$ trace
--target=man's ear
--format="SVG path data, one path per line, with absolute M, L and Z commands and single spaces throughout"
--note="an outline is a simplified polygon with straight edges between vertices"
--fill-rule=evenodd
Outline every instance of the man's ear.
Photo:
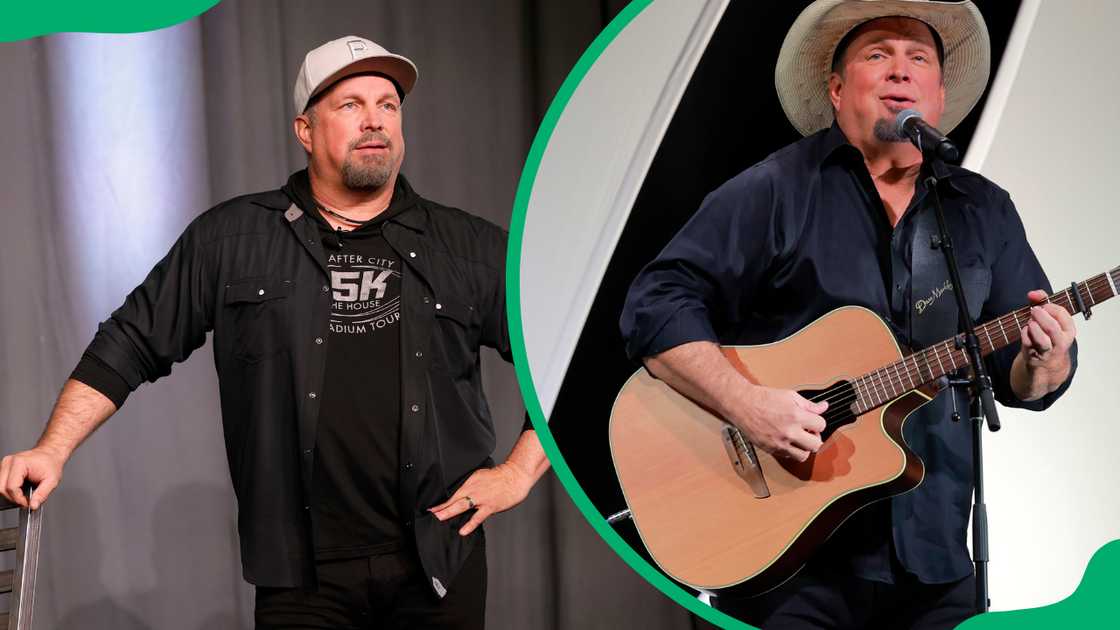
M 828 94 L 834 110 L 838 110 L 839 108 L 841 93 L 843 85 L 843 79 L 838 72 L 832 72 L 829 77 L 828 82 Z
M 293 127 L 296 137 L 307 153 L 311 153 L 313 129 L 308 115 L 305 113 L 296 117 L 293 122 Z

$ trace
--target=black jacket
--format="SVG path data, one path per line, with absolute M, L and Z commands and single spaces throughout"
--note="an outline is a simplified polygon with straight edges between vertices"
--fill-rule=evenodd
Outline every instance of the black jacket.
M 194 220 L 162 261 L 100 328 L 73 376 L 102 391 L 118 404 L 142 382 L 158 379 L 202 344 L 212 329 L 228 463 L 239 506 L 239 531 L 245 580 L 261 586 L 310 586 L 315 584 L 309 504 L 319 404 L 327 352 L 330 291 L 325 256 L 318 229 L 298 191 L 306 188 L 306 172 L 298 172 L 283 189 L 239 197 L 214 207 Z M 506 321 L 504 264 L 507 232 L 481 219 L 419 197 L 401 175 L 382 231 L 402 263 L 400 510 L 413 534 L 432 588 L 442 596 L 480 535 L 460 537 L 457 531 L 469 514 L 441 524 L 425 510 L 443 501 L 474 470 L 491 464 L 496 435 L 482 387 L 478 348 L 489 345 L 510 361 L 510 344 Z

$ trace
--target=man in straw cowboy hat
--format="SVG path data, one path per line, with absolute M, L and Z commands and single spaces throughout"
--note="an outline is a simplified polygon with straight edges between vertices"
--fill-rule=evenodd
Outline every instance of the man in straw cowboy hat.
M 899 111 L 914 108 L 931 124 L 949 132 L 979 100 L 989 74 L 989 41 L 983 19 L 973 3 L 914 0 L 817 0 L 799 15 L 783 43 L 775 72 L 776 89 L 789 120 L 805 137 L 734 177 L 707 197 L 698 212 L 632 283 L 620 322 L 630 356 L 641 359 L 654 375 L 737 424 L 758 447 L 801 462 L 820 448 L 826 402 L 812 403 L 794 392 L 753 385 L 729 364 L 716 344 L 759 344 L 785 338 L 834 308 L 856 303 L 882 316 L 902 343 L 919 348 L 957 333 L 957 313 L 941 254 L 929 248 L 929 191 L 922 179 L 923 155 L 894 128 Z M 779 588 L 756 598 L 718 598 L 717 607 L 763 628 L 950 628 L 975 612 L 974 579 L 965 535 L 972 489 L 970 433 L 966 425 L 948 422 L 953 408 L 967 409 L 964 395 L 954 392 L 941 395 L 909 418 L 903 437 L 927 465 L 924 482 L 910 493 L 863 508 L 842 525 L 804 569 Z M 991 318 L 1042 299 L 1050 289 L 1007 192 L 979 175 L 951 165 L 941 192 L 973 317 Z M 1033 309 L 1021 341 L 990 357 L 989 368 L 997 398 L 1005 405 L 1044 410 L 1067 388 L 1076 366 L 1075 327 L 1066 310 L 1042 304 Z
M 200 215 L 144 281 L 101 326 L 61 394 L 45 432 L 35 448 L 3 458 L 0 464 L 0 493 L 25 506 L 21 485 L 26 478 L 39 485 L 30 507 L 38 508 L 60 481 L 63 466 L 76 447 L 142 383 L 165 375 L 212 334 L 230 470 L 237 501 L 244 578 L 257 586 L 257 628 L 482 628 L 485 619 L 486 563 L 481 524 L 489 516 L 518 504 L 548 466 L 534 432 L 527 425 L 505 464 L 493 465 L 494 428 L 482 388 L 478 349 L 486 344 L 510 359 L 504 288 L 505 231 L 483 220 L 420 197 L 399 171 L 405 154 L 402 101 L 418 80 L 415 64 L 369 40 L 351 36 L 328 42 L 307 53 L 294 85 L 294 134 L 308 156 L 308 169 L 295 172 L 281 189 L 231 199 Z

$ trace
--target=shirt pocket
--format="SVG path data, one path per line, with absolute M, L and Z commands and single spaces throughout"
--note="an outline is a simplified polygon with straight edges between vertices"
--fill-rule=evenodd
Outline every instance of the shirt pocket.
M 434 346 L 437 350 L 435 357 L 439 365 L 454 377 L 464 376 L 472 370 L 477 362 L 478 326 L 476 319 L 476 308 L 455 296 L 446 294 L 437 298 L 435 302 L 435 315 L 437 330 L 433 340 Z
M 233 353 L 236 358 L 247 363 L 255 363 L 285 351 L 288 347 L 288 308 L 294 285 L 291 280 L 266 277 L 243 280 L 226 285 L 224 305 L 233 329 Z

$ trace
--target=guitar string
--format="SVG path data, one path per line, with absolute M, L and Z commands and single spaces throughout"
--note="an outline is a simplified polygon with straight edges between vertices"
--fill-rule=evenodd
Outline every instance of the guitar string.
M 962 350 L 955 348 L 955 337 L 850 381 L 839 383 L 823 391 L 817 397 L 811 398 L 811 402 L 828 401 L 830 407 L 860 399 L 857 381 L 878 377 L 881 383 L 891 381 L 889 369 L 894 368 L 895 377 L 903 390 L 896 395 L 890 397 L 889 392 L 895 389 L 892 382 L 889 389 L 872 384 L 868 394 L 880 394 L 875 397 L 883 401 L 868 410 L 878 407 L 932 381 L 921 376 L 921 369 L 917 360 L 918 355 L 925 355 L 926 371 L 931 372 L 929 355 L 931 350 L 934 358 L 940 359 L 944 350 L 946 358 L 954 353 L 965 355 Z M 1089 298 L 1094 303 L 1113 297 L 1112 290 L 1103 273 L 1079 284 L 1078 293 L 1083 286 Z M 991 340 L 989 328 L 996 324 L 1000 325 L 1002 336 L 1008 337 L 1002 326 L 1004 320 L 1013 319 L 1016 325 L 1013 331 L 1014 340 L 1008 339 L 1008 345 L 1021 338 L 1019 319 L 1020 315 L 1029 321 L 1029 306 L 1017 310 L 979 327 L 978 333 L 983 332 Z M 1063 298 L 1071 305 L 1072 314 L 1079 312 L 1068 289 L 1047 297 L 1050 303 L 1060 302 Z M 985 345 L 981 340 L 981 351 L 986 354 L 995 350 L 994 343 L 989 344 L 993 347 L 985 350 Z M 902 382 L 903 375 L 912 383 L 912 388 L 905 388 Z M 1107 289 L 1107 295 L 1096 296 L 1099 289 Z M 962 355 L 962 367 L 967 364 L 967 357 Z M 913 368 L 906 365 L 908 361 L 913 364 Z M 856 417 L 849 412 L 849 417 Z M 948 348 L 951 343 L 954 348 Z M 954 359 L 951 364 L 957 364 Z
M 872 384 L 871 388 L 864 387 L 867 393 L 863 397 L 873 404 L 872 395 L 879 401 L 867 410 L 881 406 L 936 379 L 929 379 L 921 376 L 921 368 L 918 364 L 917 359 L 908 357 L 915 367 L 906 366 L 906 360 L 889 365 L 872 373 L 850 381 L 845 381 L 827 389 L 809 400 L 813 402 L 827 401 L 831 407 L 856 401 L 860 398 L 858 383 L 862 381 L 866 383 L 869 376 L 878 375 L 880 382 L 889 382 L 890 389 Z M 968 362 L 965 351 L 956 349 L 949 349 L 947 341 L 926 350 L 933 350 L 934 356 L 940 357 L 944 351 L 945 356 L 955 353 L 961 357 L 960 361 L 953 360 L 952 365 L 960 364 L 963 368 Z M 902 380 L 903 375 L 912 384 L 907 388 Z M 893 380 L 890 374 L 890 367 L 895 367 Z M 986 354 L 994 349 L 984 349 L 982 342 L 982 351 Z M 897 379 L 898 385 L 897 389 L 892 381 Z M 927 371 L 930 360 L 926 357 Z M 1016 334 L 1013 339 L 1017 341 L 1020 337 Z M 900 369 L 899 364 L 905 366 Z
M 824 390 L 824 398 L 810 399 L 814 401 L 830 399 L 830 409 L 825 411 L 826 429 L 853 421 L 858 416 L 849 408 L 836 408 L 834 405 L 844 402 L 859 400 L 859 395 L 857 387 L 852 381 L 844 381 Z M 1093 304 L 1109 299 L 1115 295 L 1103 274 L 1081 283 Z M 1012 332 L 1016 341 L 1021 338 L 1018 318 L 1021 314 L 1029 322 L 1029 306 L 1010 313 L 979 327 L 978 332 L 984 332 L 990 340 L 990 333 L 987 329 L 994 324 L 1000 324 L 1001 332 L 1003 336 L 1007 337 L 1002 325 L 1003 321 L 1009 318 L 1013 319 L 1016 325 Z M 967 364 L 967 360 L 962 350 L 949 348 L 950 343 L 955 346 L 955 337 L 925 350 L 919 354 L 927 354 L 933 349 L 935 357 L 939 357 L 943 346 L 949 354 L 956 352 L 962 355 L 962 364 Z M 1048 296 L 1047 301 L 1052 304 L 1059 301 L 1064 297 L 1070 305 L 1071 314 L 1076 314 L 1080 311 L 1075 304 L 1069 289 Z M 931 381 L 924 381 L 918 386 L 907 389 L 888 399 L 885 388 L 877 386 L 875 392 L 883 391 L 882 401 L 867 409 L 867 411 L 880 407 Z M 906 358 L 901 361 L 884 367 L 855 379 L 857 381 L 879 373 L 884 372 L 893 365 L 901 387 L 902 384 L 898 363 L 905 366 Z M 913 360 L 915 373 L 921 378 L 917 360 Z M 981 348 L 984 354 L 995 350 L 993 342 L 991 349 L 985 350 L 981 341 Z M 1107 289 L 1107 293 L 1097 297 L 1097 289 Z M 914 382 L 909 367 L 906 372 L 908 379 Z M 839 414 L 828 414 L 834 410 L 839 410 Z M 835 394 L 839 394 L 838 398 L 828 399 Z M 927 372 L 929 368 L 929 359 L 927 358 Z M 1013 342 L 1008 338 L 1007 345 Z M 1112 272 L 1120 271 L 1120 267 Z M 1082 289 L 1077 288 L 1079 294 Z
M 830 406 L 825 412 L 826 428 L 848 423 L 858 416 L 849 409 L 841 408 L 839 414 L 828 413 L 838 409 L 833 405 L 859 399 L 858 386 L 852 381 L 843 381 L 823 391 L 825 397 L 810 399 L 816 401 L 828 399 Z M 1105 274 L 1100 274 L 1079 284 L 1092 302 L 1091 306 L 1117 295 Z M 1018 318 L 1021 314 L 1029 321 L 1029 305 L 980 326 L 976 332 L 982 332 L 988 337 L 991 349 L 985 351 L 983 341 L 980 348 L 986 354 L 995 350 L 995 345 L 991 340 L 989 328 L 998 323 L 1002 334 L 1007 340 L 1009 346 L 1011 342 L 1003 328 L 1003 321 L 1012 317 L 1016 325 L 1012 333 L 1017 341 L 1021 338 Z M 962 355 L 962 367 L 967 364 L 967 358 L 962 350 L 956 348 L 956 337 L 916 353 L 926 355 L 932 350 L 934 357 L 940 361 L 942 346 L 951 357 L 954 351 Z M 1075 286 L 1047 297 L 1047 303 L 1059 302 L 1063 298 L 1069 303 L 1071 316 L 1081 312 L 1075 303 L 1070 291 L 1075 288 L 1080 295 L 1081 289 Z M 897 364 L 905 365 L 906 359 L 916 356 L 912 355 L 903 360 L 858 377 L 855 381 L 871 378 L 878 374 L 881 384 L 883 380 L 881 373 L 886 374 L 889 382 L 889 375 L 885 372 L 893 365 L 900 385 L 902 384 Z M 917 387 L 906 390 L 888 399 L 886 388 L 873 385 L 872 393 L 882 393 L 881 401 L 868 408 L 864 413 L 893 401 Z M 1106 273 L 1115 277 L 1120 274 L 1120 266 Z M 915 371 L 921 379 L 916 357 L 913 361 Z M 908 379 L 914 382 L 908 367 L 906 372 Z M 840 398 L 832 399 L 828 397 L 840 393 Z M 927 356 L 926 363 L 928 372 L 931 365 Z M 1105 294 L 1097 295 L 1099 289 L 1105 289 Z M 932 381 L 924 381 L 918 387 L 926 384 Z M 1115 280 L 1120 284 L 1120 277 Z M 950 343 L 955 347 L 949 349 Z
M 921 369 L 916 359 L 911 360 L 915 368 L 905 367 L 905 374 L 912 384 L 912 388 L 905 388 L 901 380 L 902 370 L 898 369 L 897 363 L 905 365 L 906 359 L 901 362 L 897 362 L 856 379 L 858 381 L 880 373 L 885 373 L 889 382 L 889 374 L 887 370 L 893 366 L 896 377 L 903 390 L 896 393 L 879 386 L 872 385 L 873 389 L 868 392 L 877 394 L 876 398 L 881 401 L 866 410 L 873 409 L 883 405 L 918 387 L 932 381 L 927 379 L 914 386 L 914 374 L 918 375 L 919 380 L 921 380 Z M 823 391 L 821 396 L 811 399 L 812 401 L 828 400 L 831 406 L 859 399 L 859 394 L 857 390 L 857 386 L 854 381 L 845 381 Z M 1089 298 L 1095 302 L 1099 302 L 1112 297 L 1112 291 L 1108 286 L 1108 295 L 1102 295 L 1100 300 L 1091 294 L 1098 293 L 1094 289 L 1103 288 L 1099 281 L 1103 278 L 1099 276 L 1081 284 L 1090 294 Z M 982 331 L 998 321 L 1014 317 L 1016 325 L 1013 333 L 1016 341 L 1020 338 L 1018 334 L 1019 326 L 1018 318 L 1020 315 L 1029 320 L 1028 307 L 1024 307 L 992 322 L 980 327 Z M 955 351 L 962 356 L 962 365 L 966 365 L 967 361 L 963 351 L 950 349 L 947 347 L 953 340 L 949 340 L 926 350 L 918 354 L 928 354 L 930 350 L 934 350 L 934 354 L 939 357 L 944 346 L 950 355 Z M 1077 309 L 1068 290 L 1053 295 L 1048 298 L 1051 302 L 1058 301 L 1063 297 L 1071 304 L 1070 308 L 1076 313 Z M 830 424 L 847 420 L 847 418 L 842 418 Z M 981 342 L 982 350 L 986 353 L 995 349 L 984 350 Z M 929 371 L 929 359 L 927 358 L 927 371 Z M 893 383 L 890 383 L 891 390 L 895 389 Z M 1091 286 L 1089 282 L 1094 282 L 1096 286 Z M 879 376 L 880 380 L 883 383 L 883 377 Z M 852 413 L 850 417 L 856 417 Z
M 922 376 L 922 368 L 917 361 L 921 357 L 926 364 L 926 372 L 931 373 L 932 359 L 948 358 L 951 365 L 956 365 L 955 359 L 949 358 L 955 353 L 961 355 L 961 365 L 967 365 L 967 358 L 962 350 L 955 347 L 954 340 L 948 340 L 857 378 L 853 381 L 846 381 L 844 385 L 823 390 L 822 395 L 810 400 L 814 402 L 827 399 L 832 404 L 836 404 L 844 400 L 835 398 L 836 393 L 851 393 L 846 385 L 851 384 L 853 388 L 857 387 L 856 382 L 871 380 L 870 387 L 865 387 L 869 395 L 873 394 L 884 403 L 894 398 L 889 392 L 896 389 L 892 381 L 897 380 L 904 393 L 933 381 Z M 1007 337 L 1003 327 L 1004 320 L 1013 319 L 1016 325 L 1012 333 L 1014 340 L 1008 339 L 1008 344 L 1019 340 L 1020 317 L 1024 318 L 1024 323 L 1030 320 L 1027 306 L 977 328 L 978 332 L 986 334 L 992 348 L 985 348 L 985 344 L 981 340 L 981 350 L 986 354 L 995 350 L 989 329 L 998 323 L 1001 329 L 1000 335 Z M 1098 302 L 1112 297 L 1111 288 L 1106 286 L 1107 281 L 1102 274 L 1082 284 L 1090 294 L 1091 301 Z M 1067 290 L 1048 297 L 1052 303 L 1060 301 L 1063 297 L 1069 302 L 1074 313 L 1079 312 Z M 890 389 L 873 383 L 874 378 L 889 384 Z M 1108 295 L 1095 296 L 1102 287 L 1108 289 Z M 908 388 L 901 382 L 904 375 L 912 386 Z M 849 400 L 859 398 L 858 391 L 855 396 L 848 396 Z M 893 367 L 894 377 L 890 376 Z

